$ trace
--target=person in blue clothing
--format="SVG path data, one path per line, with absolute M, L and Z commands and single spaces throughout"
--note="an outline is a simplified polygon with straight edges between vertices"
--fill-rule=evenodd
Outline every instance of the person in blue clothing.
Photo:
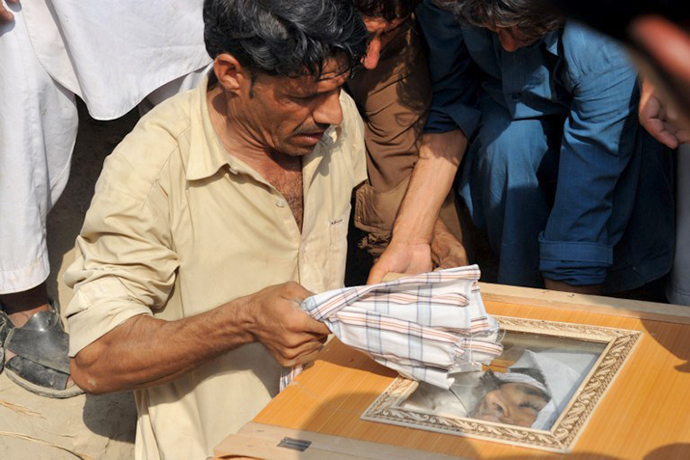
M 459 191 L 476 225 L 486 229 L 493 250 L 499 257 L 499 283 L 590 293 L 610 293 L 631 290 L 663 277 L 671 267 L 674 242 L 671 154 L 640 127 L 637 117 L 638 90 L 635 73 L 619 45 L 544 8 L 539 0 L 470 0 L 426 2 L 417 9 L 417 18 L 428 44 L 433 98 L 425 135 L 434 134 L 456 145 L 456 164 L 465 156 L 459 179 Z M 396 242 L 396 229 L 409 227 L 403 212 L 396 222 L 389 250 L 380 257 L 378 271 L 406 271 L 413 265 L 414 251 L 405 251 L 405 243 Z M 443 190 L 415 188 L 414 176 L 402 209 L 415 216 L 414 205 L 434 207 Z

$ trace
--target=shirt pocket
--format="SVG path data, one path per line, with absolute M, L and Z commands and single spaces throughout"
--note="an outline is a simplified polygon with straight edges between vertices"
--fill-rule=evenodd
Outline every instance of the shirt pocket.
M 334 289 L 344 286 L 345 268 L 347 253 L 348 215 L 344 215 L 329 221 L 329 240 L 327 262 L 329 278 L 329 289 Z

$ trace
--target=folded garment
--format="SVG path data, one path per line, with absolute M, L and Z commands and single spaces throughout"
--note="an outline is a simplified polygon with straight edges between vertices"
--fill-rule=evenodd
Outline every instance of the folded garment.
M 387 283 L 346 288 L 325 292 L 305 299 L 300 307 L 312 317 L 325 323 L 336 337 L 349 346 L 365 353 L 377 362 L 398 372 L 406 377 L 448 389 L 455 380 L 448 374 L 479 370 L 501 354 L 503 349 L 498 337 L 499 327 L 495 319 L 487 314 L 479 290 L 478 281 L 482 272 L 475 265 L 405 277 Z M 281 390 L 303 369 L 297 367 L 285 373 L 281 381 Z

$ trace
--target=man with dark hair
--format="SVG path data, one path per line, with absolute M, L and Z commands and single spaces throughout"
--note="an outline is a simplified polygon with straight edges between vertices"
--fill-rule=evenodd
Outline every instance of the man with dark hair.
M 460 159 L 470 141 L 460 178 L 460 192 L 476 225 L 486 229 L 492 249 L 499 257 L 498 282 L 589 293 L 610 293 L 631 290 L 661 278 L 671 267 L 673 247 L 673 216 L 669 153 L 639 128 L 635 107 L 639 97 L 635 74 L 618 45 L 579 25 L 567 22 L 543 8 L 541 0 L 441 1 L 443 8 L 426 0 L 416 12 L 428 43 L 434 95 L 426 131 L 460 147 Z M 449 167 L 425 191 L 421 190 L 415 207 L 403 205 L 400 216 L 412 215 L 411 219 L 396 222 L 389 254 L 384 253 L 379 262 L 390 271 L 404 269 L 401 245 L 396 240 L 397 227 L 414 228 L 413 237 L 426 229 L 409 223 L 420 219 L 425 204 L 432 209 L 446 193 L 439 184 L 449 184 L 454 173 Z
M 674 266 L 667 287 L 667 298 L 672 303 L 690 305 L 690 11 L 686 0 L 640 0 L 632 2 L 625 0 L 615 0 L 567 2 L 563 0 L 554 1 L 565 13 L 623 42 L 632 54 L 643 76 L 639 111 L 641 124 L 658 140 L 671 148 L 679 147 L 677 159 L 677 240 Z
M 371 36 L 367 53 L 362 63 L 364 68 L 356 73 L 346 86 L 357 104 L 365 124 L 365 139 L 367 150 L 368 179 L 357 191 L 354 218 L 355 226 L 365 232 L 359 245 L 375 258 L 381 255 L 390 241 L 393 223 L 408 186 L 410 178 L 419 160 L 423 129 L 431 101 L 431 86 L 425 50 L 413 14 L 418 1 L 380 0 L 353 0 Z M 463 238 L 458 210 L 452 193 L 444 203 L 434 229 L 433 250 L 434 266 L 450 267 L 468 264 L 464 247 L 459 243 Z M 360 274 L 369 268 L 363 259 L 350 275 Z
M 135 389 L 138 413 L 136 458 L 206 458 L 221 439 L 247 422 L 276 394 L 282 367 L 311 361 L 329 332 L 325 325 L 310 318 L 298 306 L 309 294 L 343 286 L 347 227 L 352 189 L 366 178 L 362 125 L 354 104 L 340 89 L 366 52 L 367 34 L 360 16 L 349 1 L 331 0 L 267 1 L 207 0 L 204 7 L 205 43 L 214 60 L 214 70 L 196 90 L 177 95 L 149 112 L 108 158 L 77 242 L 77 258 L 66 274 L 68 284 L 75 287 L 75 295 L 66 312 L 71 332 L 70 348 L 72 376 L 77 384 L 92 394 Z

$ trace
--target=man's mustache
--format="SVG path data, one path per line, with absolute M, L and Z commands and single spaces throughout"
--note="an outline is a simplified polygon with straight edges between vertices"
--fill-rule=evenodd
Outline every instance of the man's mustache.
M 294 134 L 296 135 L 303 134 L 311 134 L 316 133 L 323 132 L 330 127 L 330 124 L 312 124 L 314 125 L 301 126 L 297 128 Z

